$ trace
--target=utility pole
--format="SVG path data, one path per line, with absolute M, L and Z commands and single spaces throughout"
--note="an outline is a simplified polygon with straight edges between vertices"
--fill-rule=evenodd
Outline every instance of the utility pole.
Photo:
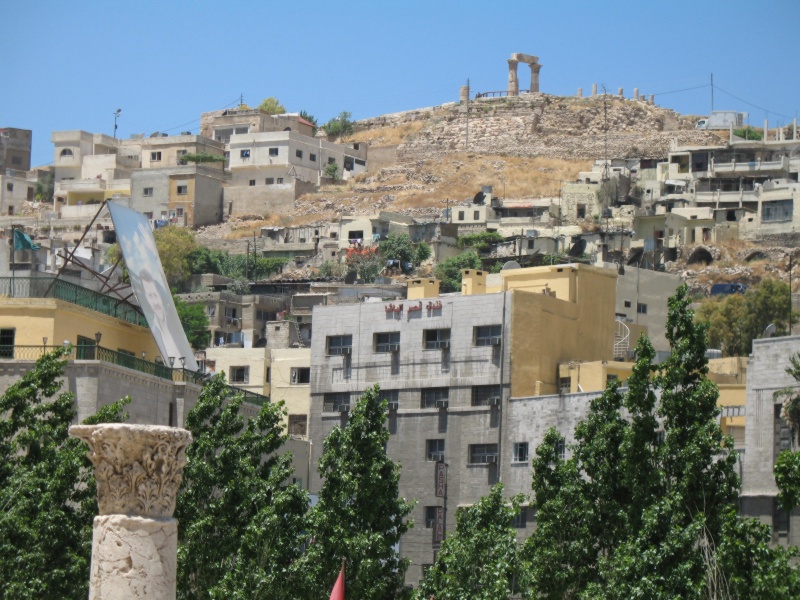
M 714 107 L 714 91 L 713 72 L 710 77 L 711 95 L 711 110 L 713 113 Z
M 240 93 L 240 106 L 244 104 L 243 99 L 243 95 L 244 94 Z

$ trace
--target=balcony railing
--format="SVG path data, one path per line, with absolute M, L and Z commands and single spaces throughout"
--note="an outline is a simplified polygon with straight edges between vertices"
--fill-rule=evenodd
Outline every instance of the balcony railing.
M 47 296 L 102 313 L 139 326 L 148 327 L 145 317 L 135 308 L 131 305 L 123 303 L 118 299 L 83 287 L 72 283 L 51 277 L 5 277 L 0 279 L 0 296 L 23 298 L 44 298 L 50 283 L 55 282 Z
M 182 368 L 172 368 L 163 364 L 149 361 L 130 355 L 99 346 L 89 345 L 69 346 L 68 360 L 96 360 L 117 365 L 140 372 L 175 382 L 184 382 L 202 386 L 208 378 L 209 374 L 197 372 Z M 63 346 L 27 345 L 0 345 L 0 361 L 7 360 L 36 361 L 46 353 L 61 350 Z M 244 395 L 244 401 L 255 405 L 262 406 L 269 402 L 269 397 L 234 386 L 228 385 L 228 396 L 239 394 Z

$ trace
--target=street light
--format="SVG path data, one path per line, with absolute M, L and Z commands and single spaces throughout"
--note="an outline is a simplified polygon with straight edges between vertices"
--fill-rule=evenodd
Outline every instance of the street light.
M 181 368 L 184 369 L 185 369 L 185 357 L 181 356 L 179 360 L 181 361 Z
M 96 344 L 99 346 L 102 336 L 102 333 L 100 332 L 96 332 L 94 338 L 95 336 Z
M 171 367 L 174 367 L 175 356 L 170 356 L 169 358 L 169 362 Z
M 121 113 L 121 109 L 119 108 L 113 113 L 114 115 L 114 134 L 113 136 L 116 140 L 117 124 L 117 120 Z

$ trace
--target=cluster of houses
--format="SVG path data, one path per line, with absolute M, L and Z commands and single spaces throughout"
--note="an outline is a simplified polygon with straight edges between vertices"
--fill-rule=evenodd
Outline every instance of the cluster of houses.
M 323 260 L 341 259 L 349 249 L 371 247 L 395 232 L 432 244 L 434 261 L 458 254 L 458 237 L 486 230 L 497 231 L 505 239 L 490 250 L 491 257 L 506 264 L 499 273 L 465 269 L 459 293 L 441 293 L 437 279 L 422 277 L 366 283 L 278 277 L 251 283 L 248 294 L 233 294 L 224 278 L 207 274 L 198 281 L 200 291 L 182 295 L 184 301 L 205 307 L 212 344 L 196 354 L 202 373 L 189 372 L 163 360 L 140 314 L 121 310 L 118 300 L 89 286 L 79 272 L 61 272 L 56 240 L 39 250 L 4 249 L 0 264 L 28 266 L 0 276 L 0 390 L 20 376 L 44 350 L 63 345 L 74 347 L 64 385 L 76 393 L 80 419 L 124 395 L 132 395 L 132 421 L 181 426 L 207 374 L 225 372 L 233 391 L 245 393 L 245 413 L 253 415 L 264 402 L 283 402 L 295 457 L 295 482 L 315 493 L 321 484 L 315 467 L 328 432 L 345 423 L 360 393 L 377 382 L 388 407 L 389 455 L 402 464 L 400 494 L 419 500 L 412 515 L 416 526 L 400 541 L 400 553 L 411 560 L 407 583 L 416 584 L 455 522 L 456 508 L 474 503 L 500 480 L 510 494 L 530 491 L 532 454 L 551 426 L 563 435 L 566 457 L 575 427 L 608 381 L 628 379 L 637 337 L 647 332 L 660 355 L 669 350 L 664 331 L 668 299 L 680 280 L 653 267 L 673 259 L 682 245 L 735 238 L 793 240 L 800 163 L 795 137 L 751 142 L 730 136 L 717 147 L 673 149 L 665 160 L 600 160 L 576 181 L 563 184 L 559 199 L 499 199 L 490 188 L 428 220 L 387 211 L 369 215 L 344 215 L 335 223 L 263 228 L 256 248 L 262 255 L 288 258 L 295 266 L 319 266 Z M 229 215 L 291 213 L 296 197 L 319 186 L 327 164 L 337 163 L 345 178 L 366 170 L 367 146 L 336 144 L 312 135 L 312 125 L 297 115 L 270 115 L 251 108 L 204 114 L 201 135 L 135 137 L 124 140 L 79 131 L 55 132 L 54 209 L 60 219 L 87 218 L 103 200 L 117 199 L 146 214 L 153 222 L 192 227 L 219 222 Z M 774 544 L 800 544 L 800 512 L 780 510 L 772 469 L 777 452 L 791 445 L 791 434 L 772 392 L 788 384 L 784 371 L 791 353 L 800 351 L 800 337 L 759 339 L 751 356 L 711 359 L 710 376 L 720 388 L 721 426 L 734 439 L 743 481 L 741 511 L 772 526 Z M 12 215 L 41 174 L 30 170 L 30 135 L 25 155 L 24 130 L 8 130 L 0 156 L 1 212 Z M 79 250 L 96 273 L 102 240 L 97 235 Z M 535 528 L 536 515 L 526 508 L 515 522 L 521 540 Z M 525 267 L 539 254 L 568 255 L 556 264 Z M 446 467 L 447 496 L 438 493 L 433 472 Z M 181 157 L 220 156 L 220 162 L 195 162 Z

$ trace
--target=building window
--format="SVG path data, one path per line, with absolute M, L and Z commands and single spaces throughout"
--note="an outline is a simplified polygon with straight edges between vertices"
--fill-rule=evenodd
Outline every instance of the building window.
M 555 450 L 559 460 L 564 461 L 566 457 L 566 447 L 565 438 L 561 437 L 555 446 Z
M 450 345 L 450 329 L 430 329 L 424 331 L 424 347 L 426 350 L 441 349 L 449 349 Z
M 501 385 L 481 385 L 472 387 L 472 406 L 495 406 L 499 405 L 501 394 Z
M 283 184 L 284 182 L 284 178 L 277 178 L 276 183 L 279 184 Z
M 434 462 L 444 460 L 445 444 L 445 439 L 428 439 L 426 442 L 426 460 Z
M 143 188 L 143 196 L 146 197 L 152 197 L 153 195 L 153 188 L 151 187 L 147 187 Z
M 249 159 L 250 157 L 250 149 L 242 149 L 240 152 L 240 158 L 245 159 Z
M 434 529 L 436 522 L 436 514 L 439 507 L 433 506 L 425 506 L 425 528 L 430 529 Z
M 480 212 L 478 211 L 474 211 L 473 214 L 473 219 L 476 221 L 480 220 Z
M 176 211 L 176 216 L 179 217 L 183 217 L 184 215 L 184 209 L 182 208 L 177 208 Z
M 788 535 L 790 530 L 790 513 L 780 508 L 774 499 L 775 505 L 773 520 L 773 527 L 775 534 L 776 534 L 782 537 Z
M 379 392 L 379 400 L 383 401 L 384 399 L 388 402 L 399 402 L 399 390 L 387 390 L 381 389 Z
M 512 462 L 519 463 L 527 463 L 529 456 L 529 446 L 528 442 L 518 442 L 513 444 L 513 449 Z
M 180 195 L 185 195 L 187 194 L 188 186 L 186 185 L 178 185 L 177 188 L 177 194 Z
M 254 186 L 256 185 L 256 181 L 255 179 L 251 179 L 250 181 L 249 179 L 249 186 Z
M 22 163 L 21 157 L 17 156 L 13 156 L 12 159 L 12 165 L 21 165 Z
M 303 151 L 298 149 L 295 153 L 296 158 L 302 159 L 303 157 Z
M 216 315 L 216 305 L 207 305 L 207 316 L 212 317 Z
M 328 393 L 324 394 L 323 408 L 323 412 L 339 412 L 340 407 L 346 406 L 349 407 L 350 403 L 350 394 L 346 392 L 339 393 Z
M 309 156 L 310 161 L 315 162 L 316 162 L 317 158 L 316 154 L 312 153 L 310 153 Z
M 786 200 L 767 202 L 762 202 L 762 222 L 788 221 L 792 220 L 793 210 L 793 200 Z
M 499 346 L 501 339 L 501 325 L 488 325 L 484 326 L 478 326 L 474 327 L 474 346 Z
M 376 333 L 374 339 L 374 351 L 377 353 L 383 353 L 399 351 L 400 345 L 400 332 L 386 332 L 384 333 Z
M 151 157 L 151 161 L 161 161 L 162 157 L 162 153 L 159 151 L 153 151 L 155 152 L 151 152 L 150 159 Z
M 0 358 L 14 358 L 15 329 L 0 329 Z
M 60 153 L 60 157 L 71 157 L 73 156 L 73 152 L 72 150 L 68 148 L 63 148 Z
M 228 151 L 224 151 L 224 159 L 227 163 L 229 161 L 230 157 L 230 152 Z
M 624 307 L 626 308 L 630 308 L 631 306 L 631 301 L 629 300 L 625 300 L 624 303 Z
M 527 516 L 528 508 L 523 506 L 524 507 L 520 507 L 519 512 L 515 516 L 512 522 L 512 526 L 516 529 L 525 529 L 527 526 Z
M 293 385 L 310 384 L 310 367 L 297 367 L 291 369 L 291 382 Z
M 464 221 L 465 219 L 465 211 L 459 211 L 458 214 L 458 220 L 460 221 Z
M 268 151 L 269 156 L 273 157 L 277 157 L 279 153 L 277 147 L 270 147 Z
M 640 314 L 647 314 L 647 304 L 639 303 L 637 303 L 637 313 Z
M 336 164 L 336 159 L 332 157 L 329 157 L 328 160 L 328 164 Z
M 439 388 L 426 388 L 421 391 L 421 408 L 447 408 L 449 401 L 449 388 L 445 387 Z
M 469 446 L 469 464 L 483 464 L 496 463 L 497 461 L 498 449 L 498 444 L 473 444 Z
M 274 178 L 266 178 L 265 180 L 265 184 L 268 185 L 273 185 L 275 181 Z
M 230 383 L 242 383 L 246 384 L 249 383 L 249 366 L 232 366 L 230 369 Z
M 14 188 L 13 183 L 7 183 L 6 187 L 7 191 L 12 192 Z
M 567 394 L 571 392 L 571 377 L 559 377 L 559 393 L 563 394 Z
M 352 346 L 352 335 L 340 335 L 336 336 L 327 336 L 327 355 L 347 355 L 351 354 Z
M 606 386 L 610 383 L 618 380 L 618 375 L 614 374 L 607 374 L 606 377 Z
M 307 415 L 289 415 L 288 420 L 288 431 L 289 435 L 302 436 L 307 436 Z

